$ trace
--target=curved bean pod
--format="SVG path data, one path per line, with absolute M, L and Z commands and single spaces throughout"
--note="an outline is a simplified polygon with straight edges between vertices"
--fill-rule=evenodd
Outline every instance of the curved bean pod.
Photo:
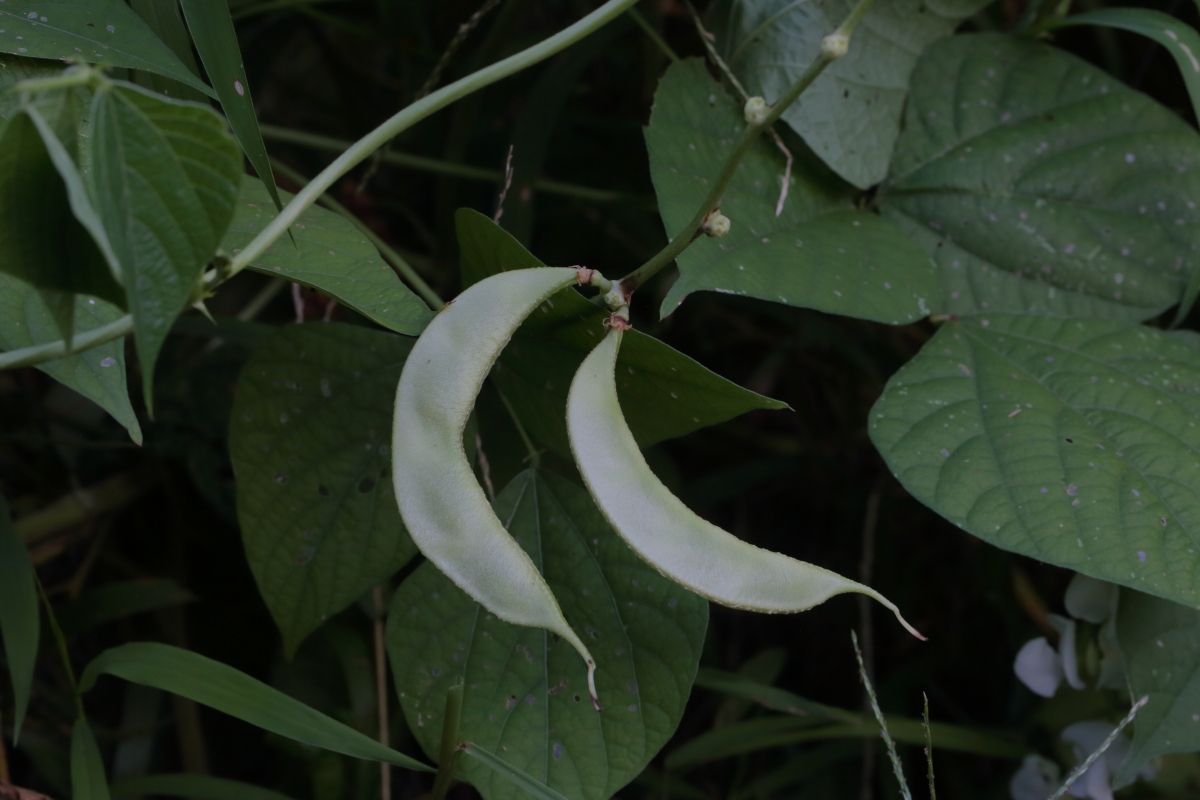
M 787 613 L 807 610 L 840 593 L 855 592 L 870 596 L 892 611 L 903 626 L 916 637 L 925 638 L 903 619 L 895 605 L 871 588 L 814 565 L 750 544 L 699 517 L 662 485 L 649 468 L 625 422 L 616 391 L 615 370 L 623 326 L 615 326 L 585 359 L 574 378 L 568 395 L 567 420 L 571 448 L 584 481 L 608 521 L 630 547 L 665 576 L 712 601 L 735 608 L 771 613 Z
M 502 272 L 471 286 L 437 314 L 416 342 L 403 368 L 396 393 L 392 446 L 392 472 L 396 499 L 407 530 L 420 551 L 460 588 L 489 611 L 507 622 L 549 630 L 569 642 L 586 661 L 592 703 L 599 708 L 594 683 L 595 663 L 586 646 L 567 623 L 552 592 L 532 560 L 501 524 L 473 472 L 463 446 L 464 429 L 486 375 L 522 321 L 552 294 L 575 283 L 584 273 L 576 268 L 535 268 Z

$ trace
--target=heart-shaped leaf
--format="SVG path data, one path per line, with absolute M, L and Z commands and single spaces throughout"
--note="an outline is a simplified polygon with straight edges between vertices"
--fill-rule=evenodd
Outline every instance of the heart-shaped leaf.
M 0 9 L 0 52 L 56 61 L 77 61 L 143 70 L 168 77 L 211 96 L 213 91 L 184 65 L 169 48 L 158 39 L 142 19 L 121 0 L 13 0 Z
M 739 295 L 893 324 L 907 323 L 926 316 L 938 287 L 930 258 L 894 226 L 872 213 L 855 211 L 851 195 L 805 152 L 798 155 L 785 205 L 777 217 L 776 206 L 785 166 L 784 157 L 765 135 L 747 152 L 721 200 L 721 211 L 733 221 L 729 233 L 719 238 L 696 240 L 679 258 L 680 275 L 663 301 L 662 314 L 670 314 L 691 292 L 705 290 Z M 674 236 L 689 223 L 724 165 L 745 125 L 741 111 L 725 91 L 709 77 L 702 61 L 691 60 L 672 64 L 660 83 L 646 136 L 653 181 L 667 234 Z
M 336 213 L 315 206 L 307 209 L 290 229 L 291 236 L 279 239 L 249 266 L 257 271 L 279 276 L 325 292 L 369 319 L 396 332 L 418 335 L 432 317 L 432 312 L 400 279 L 375 248 L 351 222 Z M 262 181 L 245 176 L 234 215 L 221 246 L 228 253 L 237 253 L 261 231 L 274 215 L 272 201 Z M 283 198 L 288 201 L 292 196 L 285 192 Z
M 236 480 L 238 514 L 249 565 L 290 653 L 317 626 L 403 566 L 415 551 L 403 528 L 392 492 L 389 445 L 393 396 L 411 341 L 397 336 L 345 324 L 317 324 L 280 328 L 257 348 L 240 375 L 230 423 L 230 452 Z
M 1200 137 L 1176 115 L 1076 57 L 1032 40 L 988 34 L 949 38 L 931 47 L 916 69 L 904 128 L 881 200 L 885 214 L 902 223 L 937 259 L 943 295 L 935 310 L 955 314 L 1009 312 L 1136 319 L 1152 317 L 1179 301 L 1192 264 L 1200 257 Z
M 428 563 L 418 568 L 396 591 L 389 614 L 387 642 L 398 694 L 411 730 L 427 754 L 438 754 L 446 692 L 457 683 L 465 687 L 459 737 L 482 746 L 516 768 L 571 798 L 609 798 L 643 769 L 676 728 L 694 678 L 707 624 L 707 603 L 665 579 L 634 555 L 608 527 L 584 490 L 559 477 L 526 472 L 515 478 L 496 500 L 497 513 L 542 571 L 573 627 L 582 633 L 597 661 L 597 687 L 604 711 L 597 713 L 588 701 L 585 667 L 568 644 L 540 630 L 509 625 L 488 614 Z M 478 763 L 459 759 L 460 773 L 490 800 L 525 796 Z
M 523 424 L 535 438 L 565 454 L 570 453 L 565 424 L 566 395 L 576 368 L 603 335 L 604 308 L 591 304 L 573 289 L 561 292 L 539 308 L 510 341 L 492 374 L 495 381 L 517 410 Z M 618 368 L 618 388 L 633 435 L 643 447 L 733 418 L 751 410 L 787 408 L 785 404 L 739 387 L 655 338 L 634 330 L 626 338 Z M 490 218 L 468 209 L 460 209 L 456 217 L 464 283 L 468 285 L 496 272 L 544 265 Z
M 831 65 L 784 114 L 784 119 L 831 168 L 850 183 L 862 189 L 883 180 L 897 135 L 914 65 L 923 50 L 987 4 L 988 0 L 890 0 L 875 4 L 853 34 L 848 54 Z M 822 2 L 796 2 L 792 0 L 723 0 L 712 13 L 717 41 L 732 69 L 742 78 L 748 90 L 771 102 L 793 84 L 817 57 L 822 38 L 836 29 L 856 5 L 852 0 L 826 0 Z
M 965 530 L 1002 548 L 1192 606 L 1200 605 L 1200 458 L 1200 351 L 1182 337 L 1122 322 L 1000 315 L 948 323 L 890 381 L 870 415 L 870 436 L 897 478 L 913 496 Z
M 213 256 L 232 215 L 242 172 L 241 156 L 222 119 L 210 109 L 193 103 L 168 100 L 129 84 L 115 84 L 95 92 L 86 129 L 81 132 L 81 162 L 88 166 L 83 175 L 92 204 L 100 219 L 127 294 L 127 303 L 135 323 L 134 337 L 143 368 L 144 390 L 148 407 L 151 403 L 153 366 L 169 328 L 192 295 L 203 268 Z

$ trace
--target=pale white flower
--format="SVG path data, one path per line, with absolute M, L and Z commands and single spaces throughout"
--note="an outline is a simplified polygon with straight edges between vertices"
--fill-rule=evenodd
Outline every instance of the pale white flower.
M 1021 766 L 1011 779 L 1009 785 L 1011 800 L 1046 800 L 1060 784 L 1060 770 L 1057 764 L 1039 755 L 1031 754 L 1025 757 Z

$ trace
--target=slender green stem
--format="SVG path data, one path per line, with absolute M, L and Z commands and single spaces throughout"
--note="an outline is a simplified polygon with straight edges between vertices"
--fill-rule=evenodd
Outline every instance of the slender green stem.
M 78 716 L 82 718 L 85 715 L 77 677 L 70 656 L 65 637 L 41 581 L 35 576 L 35 583 L 63 669 L 69 684 Z
M 357 141 L 314 177 L 252 241 L 231 260 L 228 271 L 231 276 L 244 269 L 280 238 L 302 213 L 339 179 L 398 134 L 457 100 L 548 58 L 589 35 L 614 19 L 634 5 L 637 0 L 609 0 L 600 7 L 572 25 L 533 46 L 471 74 L 426 96 L 403 109 Z
M 631 8 L 628 13 L 631 18 L 642 30 L 646 35 L 664 55 L 670 62 L 677 62 L 681 59 L 664 39 L 656 28 L 635 8 Z
M 659 252 L 620 281 L 621 290 L 627 298 L 645 282 L 674 261 L 700 234 L 705 221 L 709 214 L 718 208 L 721 199 L 741 161 L 761 133 L 769 129 L 792 103 L 812 84 L 831 63 L 844 54 L 846 44 L 861 20 L 873 4 L 873 0 L 859 0 L 848 16 L 838 28 L 824 40 L 816 59 L 772 106 L 761 120 L 749 121 L 706 196 L 690 222 L 671 239 Z M 833 43 L 840 38 L 841 51 L 825 43 Z
M 328 195 L 324 195 L 319 202 L 348 220 L 370 241 L 393 268 L 433 310 L 439 310 L 444 306 L 444 302 L 407 261 L 374 231 L 340 203 Z M 275 171 L 301 185 L 307 183 L 307 178 L 276 159 L 271 159 L 272 166 Z
M 504 177 L 502 171 L 435 158 L 397 151 L 393 149 L 378 153 L 381 163 L 468 180 L 491 183 L 501 182 Z M 537 179 L 534 184 L 535 190 L 597 203 L 635 203 L 641 207 L 654 208 L 653 203 L 646 198 L 634 196 L 623 192 L 586 186 L 549 179 Z M 339 153 L 352 145 L 350 141 L 267 124 L 262 124 L 261 129 L 265 139 L 295 144 L 322 151 Z
M 210 270 L 205 276 L 206 285 L 211 289 L 246 268 L 284 234 L 300 215 L 339 179 L 396 135 L 441 109 L 470 94 L 546 59 L 584 38 L 618 17 L 634 5 L 638 0 L 608 0 L 596 10 L 554 35 L 528 48 L 454 82 L 406 107 L 349 147 L 307 184 L 259 234 L 221 271 Z M 127 315 L 111 323 L 73 336 L 72 340 L 45 343 L 0 353 L 0 369 L 28 366 L 94 347 L 132 332 L 134 327 L 132 317 Z
M 85 350 L 126 335 L 133 331 L 133 321 L 131 315 L 125 315 L 105 325 L 80 333 L 75 333 L 69 343 L 63 340 L 34 345 L 5 352 L 0 352 L 0 369 L 15 368 L 37 364 L 49 360 Z
M 464 690 L 462 684 L 456 684 L 447 691 L 438 763 L 438 770 L 431 794 L 432 800 L 444 800 L 453 781 L 454 767 L 459 751 L 459 727 Z
M 496 390 L 502 403 L 510 417 L 527 451 L 528 459 L 531 467 L 536 468 L 540 466 L 540 454 L 538 450 L 522 424 L 515 408 L 504 393 L 497 385 Z

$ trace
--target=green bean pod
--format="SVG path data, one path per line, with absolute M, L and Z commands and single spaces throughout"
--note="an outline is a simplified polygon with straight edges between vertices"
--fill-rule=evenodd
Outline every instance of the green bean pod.
M 586 661 L 592 703 L 599 708 L 594 683 L 595 662 L 585 645 L 566 621 L 553 593 L 531 559 L 500 522 L 471 469 L 463 444 L 464 429 L 485 377 L 521 322 L 552 294 L 577 282 L 586 273 L 575 268 L 535 268 L 502 272 L 471 286 L 436 315 L 416 342 L 401 372 L 395 401 L 392 446 L 392 470 L 395 495 L 404 524 L 419 550 L 460 588 L 498 618 L 514 624 L 547 629 L 569 642 Z
M 725 606 L 768 613 L 792 613 L 807 610 L 840 593 L 855 592 L 870 596 L 892 611 L 903 626 L 916 637 L 925 638 L 902 617 L 895 605 L 875 590 L 823 568 L 751 544 L 700 518 L 676 497 L 653 475 L 626 423 L 618 399 L 614 374 L 624 326 L 617 324 L 583 361 L 570 386 L 567 407 L 567 423 L 571 448 L 584 481 L 609 523 L 638 555 L 665 575 L 693 592 Z

